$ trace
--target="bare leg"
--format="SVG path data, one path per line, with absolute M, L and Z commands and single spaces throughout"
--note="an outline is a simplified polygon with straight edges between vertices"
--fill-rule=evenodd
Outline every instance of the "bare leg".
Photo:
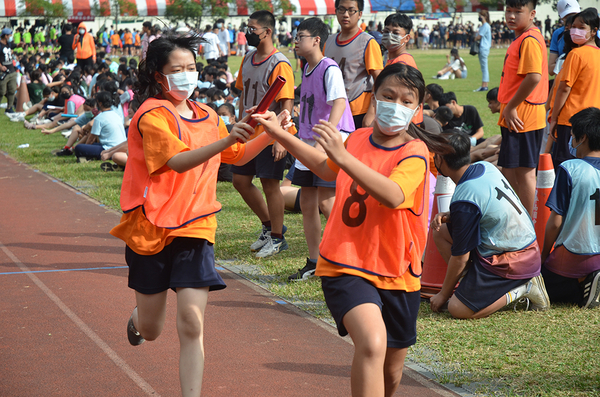
M 343 322 L 355 345 L 355 350 L 351 373 L 351 388 L 353 397 L 383 396 L 385 391 L 384 378 L 384 363 L 386 358 L 387 344 L 387 336 L 385 324 L 382 317 L 381 311 L 377 305 L 370 303 L 366 303 L 353 308 L 343 317 Z
M 300 204 L 302 212 L 304 233 L 308 248 L 309 254 L 309 258 L 315 260 L 318 258 L 319 249 L 319 245 L 321 238 L 321 221 L 319 212 L 317 187 L 302 187 L 301 189 Z
M 284 201 L 283 196 L 279 187 L 280 181 L 276 179 L 269 179 L 261 178 L 261 182 L 266 199 L 269 218 L 271 222 L 271 232 L 277 234 L 281 234 L 283 229 L 284 211 Z
M 140 293 L 136 291 L 136 299 L 137 307 L 133 313 L 133 322 L 135 327 L 144 339 L 151 341 L 156 339 L 161 333 L 164 325 L 166 314 L 166 305 L 167 291 L 150 295 Z
M 454 318 L 465 319 L 476 319 L 488 317 L 490 315 L 506 306 L 507 302 L 506 295 L 501 296 L 499 299 L 489 306 L 477 312 L 474 312 L 460 301 L 454 294 L 450 299 L 448 305 L 448 309 L 450 313 Z
M 385 394 L 386 397 L 392 397 L 395 393 L 401 381 L 403 368 L 408 349 L 409 348 L 387 348 L 384 366 Z
M 203 343 L 204 317 L 208 296 L 208 287 L 206 288 L 177 288 L 177 328 L 180 344 L 180 364 L 179 371 L 182 394 L 185 397 L 196 397 L 200 396 L 202 384 L 202 378 L 204 366 L 204 348 Z
M 328 220 L 335 200 L 335 188 L 323 187 L 318 187 L 318 197 L 319 207 L 324 216 L 326 220 Z
M 113 154 L 112 159 L 117 165 L 124 167 L 126 164 L 128 157 L 127 153 L 123 152 L 118 152 Z
M 536 183 L 535 168 L 518 167 L 510 169 L 503 168 L 503 173 L 513 188 L 525 208 L 532 217 L 535 197 Z
M 260 191 L 252 182 L 253 176 L 249 175 L 242 175 L 233 173 L 232 183 L 234 187 L 240 194 L 246 203 L 255 214 L 256 214 L 262 223 L 270 220 L 267 206 Z

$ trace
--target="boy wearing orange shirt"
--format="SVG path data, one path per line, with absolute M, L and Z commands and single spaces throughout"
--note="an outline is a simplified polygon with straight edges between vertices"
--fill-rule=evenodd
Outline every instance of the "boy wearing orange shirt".
M 385 25 L 382 38 L 382 43 L 388 51 L 388 59 L 385 66 L 396 63 L 401 63 L 418 69 L 415 61 L 412 55 L 407 52 L 406 47 L 410 39 L 410 35 L 413 25 L 412 21 L 406 14 L 400 13 L 395 13 L 387 17 L 384 23 Z M 416 124 L 422 127 L 423 119 L 423 109 L 421 106 L 412 120 Z
M 502 141 L 497 165 L 502 167 L 502 172 L 531 216 L 533 210 L 536 182 L 535 170 L 537 166 L 543 130 L 546 125 L 545 104 L 548 94 L 547 50 L 542 33 L 533 23 L 536 13 L 535 9 L 537 0 L 506 0 L 505 18 L 510 29 L 515 31 L 517 37 L 507 50 L 497 99 L 501 102 L 500 118 L 498 123 L 501 127 Z
M 111 40 L 113 55 L 119 55 L 119 51 L 121 46 L 121 40 L 119 34 L 116 32 L 111 36 Z
M 337 62 L 342 72 L 350 106 L 356 128 L 371 126 L 374 120 L 375 110 L 370 104 L 373 83 L 383 68 L 383 62 L 380 48 L 373 36 L 362 31 L 358 26 L 358 22 L 362 15 L 364 0 L 335 0 L 335 6 L 337 19 L 341 27 L 341 32 L 330 36 L 325 44 L 324 55 Z

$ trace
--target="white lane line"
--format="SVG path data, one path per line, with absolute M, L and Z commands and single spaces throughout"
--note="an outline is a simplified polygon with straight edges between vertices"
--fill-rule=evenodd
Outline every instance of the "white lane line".
M 65 315 L 71 319 L 79 329 L 91 339 L 115 364 L 119 368 L 141 389 L 147 394 L 157 397 L 161 396 L 113 350 L 88 326 L 70 309 L 25 265 L 7 248 L 0 241 L 0 248 L 47 296 L 51 300 L 63 311 Z

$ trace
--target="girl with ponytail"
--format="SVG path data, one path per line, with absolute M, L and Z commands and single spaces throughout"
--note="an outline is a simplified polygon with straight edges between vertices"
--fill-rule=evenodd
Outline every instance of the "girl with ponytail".
M 429 194 L 429 151 L 445 155 L 454 152 L 442 136 L 432 134 L 415 126 L 411 121 L 422 105 L 426 86 L 421 73 L 413 67 L 398 63 L 385 67 L 375 81 L 373 99 L 376 111 L 374 127 L 358 129 L 343 142 L 340 132 L 330 123 L 323 120 L 313 128 L 314 138 L 324 149 L 324 153 L 287 134 L 279 127 L 273 112 L 251 116 L 264 126 L 265 130 L 299 160 L 322 179 L 336 181 L 336 199 L 322 239 L 315 275 L 320 276 L 326 302 L 342 336 L 350 334 L 355 346 L 351 383 L 353 395 L 363 395 L 367 391 L 374 395 L 393 395 L 400 382 L 407 349 L 416 342 L 416 322 L 420 299 L 421 260 L 427 237 Z
M 167 32 L 149 44 L 145 60 L 141 62 L 135 96 L 141 105 L 130 122 L 128 137 L 128 157 L 123 179 L 120 203 L 124 213 L 119 224 L 110 233 L 126 242 L 126 261 L 129 267 L 129 287 L 135 290 L 136 306 L 127 324 L 128 340 L 133 346 L 157 339 L 164 327 L 168 289 L 177 291 L 177 327 L 180 344 L 180 383 L 183 396 L 200 396 L 204 363 L 203 330 L 208 291 L 226 288 L 225 283 L 215 269 L 214 250 L 217 212 L 222 208 L 216 200 L 217 175 L 221 162 L 243 165 L 254 157 L 270 143 L 271 138 L 264 133 L 247 142 L 254 129 L 246 123 L 248 117 L 234 125 L 230 134 L 225 124 L 210 107 L 187 99 L 197 85 L 196 54 L 201 38 L 194 34 L 178 35 L 174 32 Z

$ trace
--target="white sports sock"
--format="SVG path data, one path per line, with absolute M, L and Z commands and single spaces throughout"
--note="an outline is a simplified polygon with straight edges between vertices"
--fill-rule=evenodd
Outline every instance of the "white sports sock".
M 528 292 L 530 282 L 528 282 L 507 293 L 506 294 L 506 303 L 507 305 L 513 302 L 518 299 L 524 295 Z

